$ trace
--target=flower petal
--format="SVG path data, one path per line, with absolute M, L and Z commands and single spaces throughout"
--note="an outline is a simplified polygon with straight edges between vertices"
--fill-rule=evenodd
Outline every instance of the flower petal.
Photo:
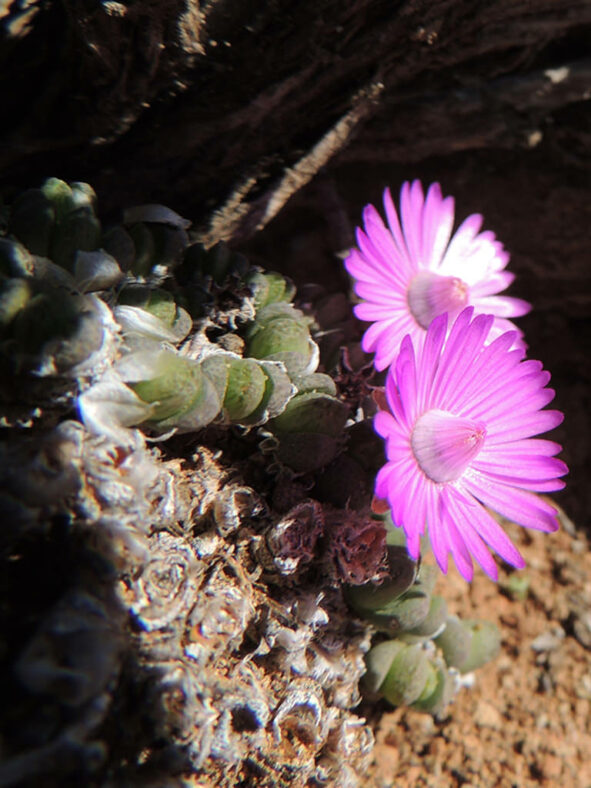
M 485 475 L 473 470 L 462 479 L 466 487 L 474 497 L 508 519 L 520 525 L 534 529 L 549 532 L 557 530 L 558 526 L 555 510 L 541 499 L 530 492 L 513 487 L 492 482 Z
M 395 522 L 404 529 L 412 556 L 418 556 L 420 538 L 426 524 L 435 557 L 442 571 L 446 571 L 450 552 L 463 578 L 472 579 L 474 558 L 491 578 L 496 579 L 497 569 L 488 547 L 516 568 L 524 565 L 522 556 L 485 506 L 526 527 L 549 532 L 559 527 L 555 509 L 531 491 L 547 492 L 562 488 L 567 466 L 555 456 L 561 449 L 556 442 L 532 437 L 552 428 L 562 420 L 561 412 L 542 409 L 553 399 L 554 393 L 547 385 L 550 377 L 539 362 L 524 359 L 522 350 L 513 348 L 515 332 L 505 333 L 486 345 L 493 316 L 476 315 L 472 306 L 462 311 L 447 334 L 447 316 L 441 315 L 432 322 L 423 338 L 415 341 L 408 334 L 401 343 L 399 354 L 387 377 L 385 391 L 391 413 L 377 414 L 375 421 L 376 431 L 386 440 L 387 463 L 379 473 L 376 494 L 388 499 Z
M 378 370 L 384 369 L 393 362 L 406 332 L 417 340 L 424 335 L 433 318 L 448 311 L 452 319 L 465 303 L 475 305 L 477 313 L 492 315 L 493 324 L 488 335 L 488 343 L 504 332 L 515 328 L 507 318 L 525 314 L 531 307 L 521 299 L 498 295 L 512 282 L 513 275 L 503 271 L 510 257 L 491 231 L 481 231 L 482 217 L 478 214 L 469 215 L 452 236 L 455 209 L 453 197 L 443 197 L 439 183 L 432 184 L 425 195 L 419 180 L 402 184 L 398 212 L 388 188 L 384 191 L 383 200 L 387 226 L 373 204 L 363 210 L 363 227 L 356 230 L 357 248 L 351 250 L 345 261 L 345 267 L 354 280 L 354 291 L 364 303 L 356 308 L 357 317 L 383 327 L 363 342 L 365 350 L 376 353 L 375 364 Z M 518 330 L 513 341 L 515 346 L 526 348 Z M 431 277 L 434 281 L 418 280 L 419 276 Z
M 470 514 L 470 506 L 455 488 L 449 487 L 446 501 L 461 536 L 464 540 L 467 548 L 488 576 L 496 582 L 498 578 L 498 571 L 497 566 L 485 543 L 473 526 Z

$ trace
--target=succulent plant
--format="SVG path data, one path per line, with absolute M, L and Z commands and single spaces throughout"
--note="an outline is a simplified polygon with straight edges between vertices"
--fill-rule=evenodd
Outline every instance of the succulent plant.
M 96 194 L 88 184 L 76 182 L 69 184 L 56 178 L 48 178 L 39 189 L 29 189 L 17 198 L 11 207 L 9 223 L 9 232 L 25 245 L 32 254 L 48 258 L 68 270 L 73 271 L 77 251 L 92 251 L 99 248 L 101 233 L 100 223 L 95 213 L 96 207 Z
M 258 312 L 264 307 L 270 304 L 278 302 L 291 302 L 296 292 L 295 286 L 281 274 L 271 271 L 265 272 L 261 270 L 254 270 L 246 276 L 246 281 L 252 289 L 255 308 Z
M 490 622 L 464 621 L 449 614 L 444 597 L 433 594 L 437 570 L 433 566 L 424 564 L 419 567 L 413 562 L 400 542 L 400 534 L 393 530 L 388 530 L 387 572 L 362 585 L 346 587 L 345 598 L 354 611 L 390 639 L 377 641 L 367 656 L 367 672 L 364 682 L 370 695 L 383 697 L 394 705 L 407 705 L 439 716 L 459 688 L 454 678 L 454 672 L 466 673 L 479 668 L 498 654 L 500 643 L 499 630 Z
M 402 627 L 398 609 L 391 607 L 396 611 L 395 626 L 399 629 L 396 639 L 383 640 L 374 645 L 366 657 L 367 671 L 364 682 L 368 692 L 375 697 L 381 696 L 394 705 L 407 705 L 419 710 L 438 715 L 442 712 L 453 697 L 459 686 L 453 674 L 471 672 L 497 656 L 500 645 L 500 638 L 497 628 L 488 622 L 462 621 L 454 616 L 448 616 L 445 602 L 441 597 L 433 596 L 426 616 L 421 609 L 418 623 L 413 627 Z M 401 596 L 411 598 L 410 591 Z M 382 631 L 387 629 L 380 620 Z M 412 623 L 410 615 L 406 623 Z M 384 604 L 381 609 L 389 607 Z
M 176 304 L 174 297 L 169 291 L 156 287 L 150 287 L 144 284 L 129 284 L 118 293 L 117 302 L 114 312 L 129 345 L 131 339 L 136 347 L 140 338 L 161 340 L 176 343 L 182 341 L 192 329 L 192 321 L 187 312 Z
M 368 685 L 391 700 L 433 712 L 445 707 L 453 682 L 442 656 L 459 670 L 471 669 L 493 652 L 484 629 L 470 622 L 461 632 L 463 653 L 453 652 L 455 624 L 434 589 L 428 568 L 410 560 L 403 544 L 392 544 L 392 525 L 370 515 L 371 477 L 379 465 L 357 391 L 357 371 L 334 376 L 318 371 L 319 353 L 314 320 L 294 304 L 295 286 L 281 274 L 250 267 L 246 258 L 222 244 L 206 250 L 193 239 L 188 221 L 162 205 L 142 205 L 124 212 L 121 222 L 103 231 L 96 214 L 97 198 L 89 185 L 51 179 L 13 201 L 0 242 L 0 420 L 6 439 L 0 447 L 0 511 L 6 524 L 0 539 L 0 563 L 13 597 L 1 610 L 6 640 L 0 686 L 8 699 L 0 719 L 3 754 L 0 784 L 55 783 L 175 785 L 182 778 L 219 786 L 305 784 L 352 787 L 362 785 L 373 746 L 372 728 L 358 714 L 361 678 L 370 664 Z M 397 670 L 379 673 L 384 635 Z M 343 307 L 328 300 L 322 304 L 325 318 Z
M 433 650 L 422 644 L 409 644 L 399 640 L 389 640 L 380 643 L 372 648 L 366 658 L 368 670 L 364 680 L 369 691 L 380 695 L 394 705 L 407 705 L 420 710 L 436 714 L 443 710 L 453 695 L 453 680 L 442 661 Z
M 247 354 L 255 358 L 282 362 L 291 376 L 308 374 L 314 372 L 318 364 L 319 355 L 317 346 L 310 336 L 309 321 L 305 319 L 303 314 L 289 303 L 273 302 L 257 310 L 255 319 L 247 333 Z
M 184 251 L 182 260 L 175 270 L 175 279 L 182 288 L 183 304 L 194 318 L 199 319 L 207 317 L 213 324 L 234 331 L 241 323 L 254 319 L 255 307 L 252 297 L 252 288 L 244 280 L 250 269 L 248 261 L 244 256 L 230 249 L 224 242 L 220 242 L 210 249 L 206 249 L 199 243 L 191 243 Z
M 122 224 L 109 228 L 103 235 L 101 240 L 103 248 L 116 259 L 123 270 L 130 275 L 142 279 L 148 278 L 159 266 L 163 268 L 178 264 L 190 240 L 186 232 L 192 223 L 165 206 L 153 204 L 130 207 L 124 212 Z
M 449 616 L 445 628 L 435 641 L 441 650 L 448 665 L 456 668 L 462 673 L 472 672 L 498 655 L 500 648 L 500 633 L 498 629 L 492 622 L 484 621 L 462 621 L 456 617 Z
M 278 441 L 275 453 L 280 462 L 299 472 L 307 472 L 317 470 L 327 465 L 343 449 L 345 442 L 344 427 L 349 414 L 347 406 L 334 396 L 314 391 L 305 391 L 296 395 L 288 404 L 283 412 L 269 423 L 268 428 Z

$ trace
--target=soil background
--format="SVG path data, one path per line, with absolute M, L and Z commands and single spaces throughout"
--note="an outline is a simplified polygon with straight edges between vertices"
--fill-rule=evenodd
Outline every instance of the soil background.
M 480 573 L 469 587 L 456 572 L 438 585 L 454 611 L 465 617 L 482 617 L 496 622 L 502 631 L 502 651 L 497 660 L 476 672 L 472 689 L 462 689 L 442 721 L 404 709 L 384 713 L 377 721 L 377 744 L 370 784 L 378 788 L 444 787 L 531 788 L 535 786 L 585 788 L 591 787 L 591 658 L 589 634 L 589 605 L 591 601 L 591 560 L 587 540 L 564 529 L 549 539 L 540 534 L 530 534 L 509 528 L 528 564 L 520 576 L 530 583 L 525 600 L 515 599 L 507 591 L 508 574 L 501 573 L 500 590 Z

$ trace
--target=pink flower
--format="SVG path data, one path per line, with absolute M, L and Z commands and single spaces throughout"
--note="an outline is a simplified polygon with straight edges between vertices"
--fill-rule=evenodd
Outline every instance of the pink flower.
M 390 368 L 386 383 L 386 398 L 391 412 L 381 411 L 375 416 L 374 429 L 385 439 L 387 462 L 378 472 L 375 495 L 388 501 L 394 522 L 405 530 L 410 557 L 418 559 L 421 536 L 427 528 L 435 557 L 444 574 L 447 570 L 449 551 L 465 580 L 473 576 L 472 556 L 490 577 L 497 580 L 497 568 L 486 544 L 512 566 L 524 567 L 523 558 L 485 506 L 526 527 L 548 532 L 558 529 L 555 509 L 530 491 L 546 492 L 561 489 L 565 484 L 558 478 L 569 471 L 564 463 L 554 457 L 562 448 L 552 441 L 532 438 L 557 426 L 564 418 L 558 410 L 541 410 L 555 395 L 547 386 L 550 376 L 538 361 L 524 359 L 524 350 L 513 347 L 516 332 L 506 332 L 486 345 L 494 320 L 492 315 L 473 316 L 473 307 L 462 310 L 446 338 L 448 321 L 446 314 L 434 319 L 421 343 L 405 335 L 396 363 Z
M 345 261 L 346 268 L 355 281 L 355 293 L 365 301 L 353 309 L 359 319 L 373 323 L 364 334 L 362 345 L 365 352 L 375 352 L 374 364 L 379 371 L 393 363 L 403 337 L 408 333 L 414 338 L 423 334 L 435 317 L 446 312 L 453 320 L 466 305 L 473 305 L 477 313 L 493 314 L 495 318 L 490 340 L 508 330 L 517 330 L 516 345 L 522 345 L 520 331 L 507 319 L 528 313 L 531 305 L 520 299 L 496 295 L 510 285 L 515 275 L 503 270 L 510 257 L 491 231 L 479 232 L 483 220 L 480 214 L 469 215 L 450 239 L 454 218 L 454 201 L 452 197 L 443 198 L 439 184 L 432 184 L 424 198 L 421 183 L 416 180 L 411 184 L 404 182 L 400 197 L 401 224 L 389 190 L 384 191 L 384 204 L 389 230 L 373 205 L 366 206 L 363 215 L 365 231 L 357 228 L 358 249 L 353 249 Z

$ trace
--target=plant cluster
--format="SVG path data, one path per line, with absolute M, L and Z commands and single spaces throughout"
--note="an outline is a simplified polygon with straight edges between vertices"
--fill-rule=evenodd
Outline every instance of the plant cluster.
M 510 257 L 491 231 L 480 232 L 483 217 L 471 214 L 453 234 L 454 199 L 443 197 L 438 183 L 431 186 L 425 196 L 419 180 L 402 185 L 399 214 L 388 189 L 383 193 L 387 226 L 371 204 L 364 210 L 364 229 L 357 229 L 357 246 L 344 261 L 362 303 L 354 307 L 358 317 L 371 323 L 363 338 L 364 349 L 375 353 L 374 364 L 378 370 L 387 369 L 385 392 L 378 398 L 380 408 L 374 420 L 375 431 L 385 440 L 386 461 L 376 476 L 375 496 L 390 510 L 394 524 L 403 530 L 409 555 L 416 560 L 421 555 L 421 537 L 427 536 L 439 567 L 446 574 L 450 552 L 462 577 L 469 581 L 473 575 L 473 558 L 494 581 L 499 571 L 488 549 L 496 551 L 508 564 L 522 569 L 524 560 L 488 508 L 520 525 L 548 532 L 558 529 L 556 508 L 533 493 L 560 490 L 568 467 L 555 456 L 562 450 L 558 443 L 534 437 L 559 425 L 563 417 L 559 411 L 542 409 L 555 397 L 541 363 L 527 358 L 522 332 L 506 318 L 523 315 L 531 306 L 522 300 L 500 294 L 515 278 L 505 270 Z M 397 685 L 406 674 L 405 651 L 398 645 L 379 644 L 368 660 L 373 667 L 375 688 L 391 699 L 404 698 Z M 442 635 L 446 649 L 459 633 L 455 622 Z M 382 663 L 393 648 L 393 661 L 389 673 Z M 423 692 L 414 702 L 424 704 L 428 699 Z
M 260 787 L 293 783 L 357 786 L 372 751 L 372 730 L 356 712 L 363 674 L 366 695 L 440 714 L 466 674 L 496 654 L 499 633 L 487 623 L 458 621 L 434 591 L 435 571 L 419 561 L 427 529 L 437 561 L 445 571 L 449 550 L 466 578 L 472 574 L 471 554 L 493 577 L 496 569 L 483 543 L 517 566 L 520 560 L 481 502 L 532 527 L 554 528 L 554 510 L 521 490 L 557 490 L 563 471 L 555 444 L 530 438 L 558 422 L 556 411 L 545 411 L 547 374 L 524 357 L 522 336 L 504 332 L 507 317 L 524 310 L 524 302 L 490 299 L 507 281 L 505 252 L 471 217 L 446 248 L 454 211 L 434 186 L 424 200 L 418 185 L 403 187 L 401 230 L 387 196 L 388 231 L 371 207 L 346 265 L 357 281 L 359 318 L 375 320 L 362 341 L 379 371 L 390 365 L 384 394 L 370 383 L 373 369 L 354 342 L 346 300 L 311 287 L 298 307 L 294 287 L 283 275 L 255 267 L 223 244 L 207 250 L 193 239 L 189 222 L 162 204 L 128 208 L 117 225 L 102 226 L 91 186 L 52 178 L 3 206 L 0 242 L 0 421 L 5 439 L 0 448 L 1 561 L 11 597 L 1 619 L 7 635 L 4 676 L 17 675 L 0 729 L 5 756 L 0 782 L 9 786 L 75 774 L 96 784 L 141 780 L 143 784 L 176 784 L 198 773 L 223 786 L 256 779 Z M 488 273 L 479 284 L 457 270 L 477 259 Z M 473 317 L 467 305 L 496 308 L 496 317 Z M 371 512 L 374 487 L 390 514 Z M 483 476 L 498 492 L 482 493 Z M 448 333 L 445 308 L 455 323 Z

